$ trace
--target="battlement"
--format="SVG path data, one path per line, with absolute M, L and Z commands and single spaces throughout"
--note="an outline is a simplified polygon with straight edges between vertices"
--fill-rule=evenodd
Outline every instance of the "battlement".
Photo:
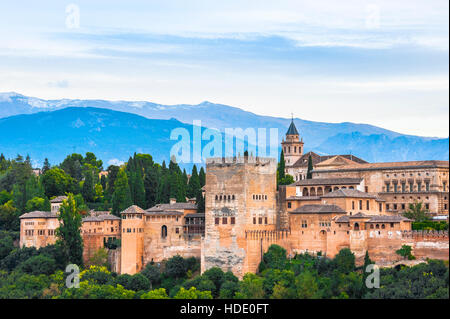
M 250 155 L 251 156 L 220 157 L 208 158 L 207 157 L 206 162 L 207 167 L 210 166 L 216 166 L 221 167 L 232 164 L 254 164 L 254 166 L 277 165 L 277 161 L 275 158 L 263 157 L 254 156 Z
M 258 239 L 261 240 L 275 240 L 286 239 L 291 235 L 290 230 L 246 230 L 245 233 L 245 239 L 254 240 Z
M 413 230 L 411 231 L 404 231 L 402 235 L 407 238 L 420 238 L 418 237 L 427 238 L 447 238 L 447 240 L 449 236 L 449 232 L 447 231 L 424 230 Z
M 422 230 L 417 231 L 417 230 L 394 231 L 388 230 L 372 230 L 368 232 L 369 238 L 384 238 L 391 239 L 395 238 L 399 239 L 404 238 L 412 238 L 433 239 L 448 239 L 448 235 L 449 235 L 448 231 Z

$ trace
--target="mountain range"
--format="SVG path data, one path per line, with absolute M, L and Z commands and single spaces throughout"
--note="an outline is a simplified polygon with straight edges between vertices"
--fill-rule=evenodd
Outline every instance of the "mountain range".
M 106 163 L 126 160 L 135 152 L 151 153 L 156 161 L 168 160 L 170 148 L 176 141 L 170 140 L 170 133 L 174 128 L 181 127 L 192 133 L 193 120 L 200 120 L 202 127 L 216 128 L 223 132 L 225 128 L 277 128 L 279 142 L 283 138 L 291 119 L 257 115 L 235 107 L 207 102 L 196 105 L 183 104 L 177 105 L 164 105 L 142 101 L 73 100 L 74 99 L 48 100 L 25 96 L 17 93 L 0 93 L 0 152 L 10 157 L 20 154 L 28 154 L 40 165 L 46 156 L 54 163 L 58 163 L 68 154 L 74 152 L 81 153 L 92 151 Z M 296 118 L 294 121 L 305 143 L 305 151 L 311 150 L 321 154 L 352 154 L 371 162 L 419 160 L 449 160 L 449 139 L 406 135 L 367 124 L 314 122 Z

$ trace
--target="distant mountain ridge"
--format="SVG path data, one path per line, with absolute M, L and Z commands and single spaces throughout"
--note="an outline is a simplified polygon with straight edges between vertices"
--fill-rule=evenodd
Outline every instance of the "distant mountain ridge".
M 40 140 L 40 135 L 44 134 L 49 147 L 54 144 L 51 138 L 58 140 L 57 135 L 44 126 L 35 127 L 42 131 L 32 136 L 24 136 L 15 128 L 10 126 L 11 120 L 18 127 L 34 127 L 44 118 L 51 118 L 66 129 L 65 133 L 80 137 L 80 133 L 88 134 L 80 140 L 72 139 L 71 153 L 74 147 L 80 153 L 92 132 L 83 130 L 85 122 L 93 124 L 108 121 L 118 124 L 122 121 L 128 121 L 131 115 L 136 116 L 136 123 L 130 127 L 137 127 L 133 135 L 122 132 L 119 139 L 130 146 L 122 150 L 127 152 L 134 147 L 136 152 L 144 147 L 138 145 L 140 131 L 138 127 L 142 125 L 147 138 L 159 141 L 164 150 L 164 143 L 172 145 L 176 142 L 169 140 L 170 125 L 165 125 L 167 135 L 162 135 L 160 131 L 150 129 L 151 125 L 159 128 L 162 122 L 147 122 L 143 120 L 160 120 L 176 121 L 178 126 L 183 125 L 191 129 L 194 120 L 200 120 L 203 127 L 217 128 L 222 131 L 226 128 L 277 128 L 280 142 L 289 126 L 290 119 L 262 116 L 230 106 L 206 102 L 196 105 L 164 105 L 148 102 L 143 102 L 92 100 L 74 100 L 70 99 L 54 100 L 46 100 L 24 96 L 16 93 L 0 93 L 0 134 L 4 136 L 5 130 L 13 130 L 21 140 L 10 152 L 24 154 L 28 151 L 24 147 L 29 149 L 28 153 L 36 153 L 38 148 L 29 138 Z M 317 122 L 295 119 L 295 123 L 305 143 L 305 151 L 312 150 L 323 155 L 330 154 L 351 153 L 370 162 L 438 159 L 436 160 L 449 160 L 449 139 L 406 135 L 367 124 Z M 102 159 L 106 162 L 112 159 L 118 159 L 122 155 L 118 149 L 104 144 L 102 150 L 97 150 L 106 156 Z M 94 125 L 91 130 L 100 129 L 101 134 L 95 138 L 110 140 L 108 130 Z M 3 136 L 0 140 L 0 152 L 5 152 L 6 146 L 13 147 Z M 61 152 L 65 152 L 54 159 L 67 155 L 67 150 L 53 146 Z M 28 117 L 18 117 L 19 114 L 28 114 Z M 70 111 L 61 113 L 54 111 L 68 110 Z M 18 139 L 7 134 L 13 141 Z M 120 111 L 115 113 L 105 110 Z M 81 122 L 75 121 L 79 116 Z M 43 154 L 47 148 L 42 147 Z M 167 161 L 168 152 L 164 156 Z M 302 114 L 299 109 L 296 114 Z

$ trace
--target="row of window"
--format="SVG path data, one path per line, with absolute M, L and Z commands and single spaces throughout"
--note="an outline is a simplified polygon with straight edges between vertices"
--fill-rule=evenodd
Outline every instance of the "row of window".
M 288 147 L 284 147 L 284 153 L 286 154 L 290 154 L 291 152 L 291 148 L 290 146 Z M 293 146 L 294 152 L 295 155 L 297 152 L 297 146 Z M 298 154 L 301 154 L 301 147 L 298 147 Z
M 123 233 L 127 232 L 128 233 L 143 233 L 144 231 L 144 229 L 142 228 L 123 228 Z
M 253 217 L 253 224 L 257 224 L 257 220 L 258 222 L 258 224 L 263 224 L 263 217 L 257 217 L 259 218 Z M 267 226 L 268 222 L 268 218 L 266 217 L 264 217 L 264 224 L 266 224 Z
M 359 210 L 363 210 L 363 200 L 359 200 Z M 370 210 L 370 201 L 368 200 L 366 200 L 366 210 Z M 355 210 L 355 201 L 352 201 L 352 210 Z M 382 207 L 380 204 L 380 209 L 381 211 Z
M 234 194 L 232 195 L 215 195 L 215 199 L 216 201 L 220 201 L 225 200 L 223 201 L 229 200 L 227 201 L 234 200 L 235 200 L 235 196 Z
M 216 217 L 215 220 L 215 225 L 219 225 L 221 220 L 222 220 L 222 224 L 224 225 L 228 224 L 228 217 L 221 217 L 223 218 Z M 235 224 L 235 217 L 230 217 L 230 224 L 233 225 Z
M 331 227 L 331 222 L 319 222 L 319 226 L 322 227 Z
M 391 192 L 393 191 L 394 193 L 401 192 L 414 192 L 415 188 L 415 187 L 414 183 L 408 183 L 409 187 L 408 189 L 406 183 L 401 183 L 400 185 L 397 183 L 393 183 L 393 187 L 391 189 L 391 185 L 388 181 L 388 183 L 386 183 L 386 192 Z M 423 189 L 422 184 L 421 182 L 417 182 L 417 191 L 422 191 Z M 430 184 L 429 182 L 425 182 L 425 191 L 428 192 L 430 191 Z
M 407 204 L 403 203 L 399 203 L 401 204 L 394 203 L 393 205 L 392 203 L 392 210 L 397 211 L 398 209 L 405 210 L 407 208 Z M 425 209 L 428 210 L 430 209 L 430 205 L 429 203 L 425 203 Z M 391 204 L 386 204 L 386 210 L 390 210 L 391 208 Z
M 267 195 L 261 194 L 253 194 L 253 200 L 266 200 L 268 199 Z
M 25 235 L 28 236 L 34 236 L 34 230 L 32 229 L 30 230 L 25 230 Z M 47 232 L 48 236 L 54 236 L 55 234 L 55 230 L 53 229 L 48 229 Z M 40 236 L 44 236 L 46 232 L 46 230 L 37 230 L 37 235 Z

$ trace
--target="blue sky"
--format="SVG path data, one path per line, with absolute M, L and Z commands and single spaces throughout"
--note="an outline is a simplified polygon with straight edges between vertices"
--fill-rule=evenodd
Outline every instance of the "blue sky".
M 116 100 L 145 100 L 163 104 L 197 104 L 205 100 L 239 107 L 259 114 L 287 117 L 293 112 L 296 117 L 316 121 L 369 123 L 404 133 L 427 136 L 449 137 L 449 103 L 448 58 L 449 52 L 448 1 L 306 1 L 234 1 L 170 1 L 23 1 L 17 0 L 0 3 L 0 92 L 11 91 L 42 98 L 96 98 Z

